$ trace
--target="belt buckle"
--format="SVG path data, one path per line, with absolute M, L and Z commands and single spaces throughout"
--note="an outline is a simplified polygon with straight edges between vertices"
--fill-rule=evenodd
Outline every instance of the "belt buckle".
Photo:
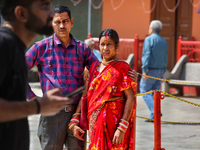
M 69 112 L 73 110 L 73 106 L 71 105 L 66 105 L 65 108 L 65 112 Z

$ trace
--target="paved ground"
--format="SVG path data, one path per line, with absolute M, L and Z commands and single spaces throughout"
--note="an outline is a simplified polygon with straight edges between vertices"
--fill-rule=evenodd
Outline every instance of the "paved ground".
M 162 148 L 165 148 L 167 150 L 200 150 L 200 125 L 186 125 L 162 124 L 161 129 L 161 133 L 162 143 L 161 141 Z M 190 104 L 185 103 L 170 97 L 166 97 L 162 102 L 162 120 L 182 122 L 200 122 L 200 107 L 194 106 Z M 146 123 L 143 119 L 137 118 L 136 121 L 136 150 L 153 150 L 154 146 L 154 123 Z M 37 136 L 37 129 L 38 125 L 39 115 L 29 116 L 30 133 L 31 137 L 30 150 L 41 150 Z M 137 97 L 138 104 L 137 107 L 137 115 L 139 116 L 148 117 L 149 111 L 141 96 Z M 40 88 L 32 83 L 32 88 L 38 95 L 42 95 Z M 181 97 L 187 100 L 200 104 L 200 98 L 193 98 Z

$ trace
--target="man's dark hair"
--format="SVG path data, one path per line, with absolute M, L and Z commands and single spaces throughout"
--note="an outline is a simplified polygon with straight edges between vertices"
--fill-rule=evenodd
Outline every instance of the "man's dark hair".
M 15 20 L 16 19 L 15 16 L 14 11 L 16 7 L 16 6 L 20 6 L 27 7 L 31 5 L 35 0 L 0 0 L 0 14 L 2 14 L 2 15 L 4 19 L 4 20 L 9 21 Z
M 54 13 L 60 13 L 67 12 L 70 19 L 71 19 L 71 12 L 69 8 L 65 6 L 61 5 L 57 4 L 59 5 L 54 6 L 53 9 Z

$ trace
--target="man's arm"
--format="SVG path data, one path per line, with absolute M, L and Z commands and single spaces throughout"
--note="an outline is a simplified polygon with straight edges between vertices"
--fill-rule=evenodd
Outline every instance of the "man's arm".
M 97 58 L 88 46 L 87 45 L 84 51 L 85 64 L 87 69 L 89 70 L 93 62 L 98 61 L 99 61 Z
M 39 51 L 37 48 L 37 44 L 34 44 L 26 53 L 25 55 L 27 67 L 28 71 L 31 71 L 29 70 L 38 64 L 38 58 L 37 58 Z M 36 96 L 35 94 L 31 89 L 30 85 L 28 85 L 28 90 L 27 99 L 29 100 L 33 100 Z
M 144 42 L 143 48 L 142 59 L 142 74 L 144 75 L 143 78 L 142 76 L 143 80 L 147 80 L 148 76 L 147 78 L 145 75 L 147 75 L 147 71 L 149 67 L 149 65 L 151 54 L 151 47 L 149 37 L 148 39 L 146 38 Z
M 49 116 L 54 115 L 64 108 L 65 105 L 70 104 L 73 100 L 66 97 L 64 97 L 56 96 L 61 92 L 58 88 L 49 91 L 41 98 L 37 98 L 37 100 L 39 104 L 39 106 L 38 106 L 36 101 L 33 101 L 35 100 L 29 102 L 25 101 L 21 102 L 21 101 L 16 102 L 18 101 L 13 102 L 0 98 L 0 122 L 4 122 L 11 121 L 19 119 L 24 118 L 30 115 L 37 114 L 39 108 L 39 113 L 44 116 Z

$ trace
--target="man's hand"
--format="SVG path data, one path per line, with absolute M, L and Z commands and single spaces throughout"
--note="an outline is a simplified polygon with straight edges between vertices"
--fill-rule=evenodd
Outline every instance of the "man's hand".
M 138 75 L 136 71 L 134 70 L 132 70 L 128 72 L 128 75 L 136 84 L 138 80 Z
M 80 140 L 84 141 L 84 139 L 82 138 L 85 132 L 86 131 L 82 130 L 79 126 L 75 125 L 72 129 L 73 135 L 79 139 Z
M 121 144 L 123 141 L 125 133 L 123 132 L 118 129 L 115 131 L 115 132 L 112 142 L 112 144 Z
M 144 76 L 148 74 L 145 72 L 141 75 L 143 75 L 142 78 L 143 80 L 147 80 L 148 78 L 149 77 Z
M 66 106 L 64 105 L 71 104 L 73 100 L 66 97 L 56 96 L 62 93 L 61 92 L 57 87 L 56 89 L 50 90 L 41 98 L 38 98 L 38 100 L 40 104 L 41 109 L 40 114 L 44 116 L 49 116 L 57 114 L 59 111 L 65 107 Z

